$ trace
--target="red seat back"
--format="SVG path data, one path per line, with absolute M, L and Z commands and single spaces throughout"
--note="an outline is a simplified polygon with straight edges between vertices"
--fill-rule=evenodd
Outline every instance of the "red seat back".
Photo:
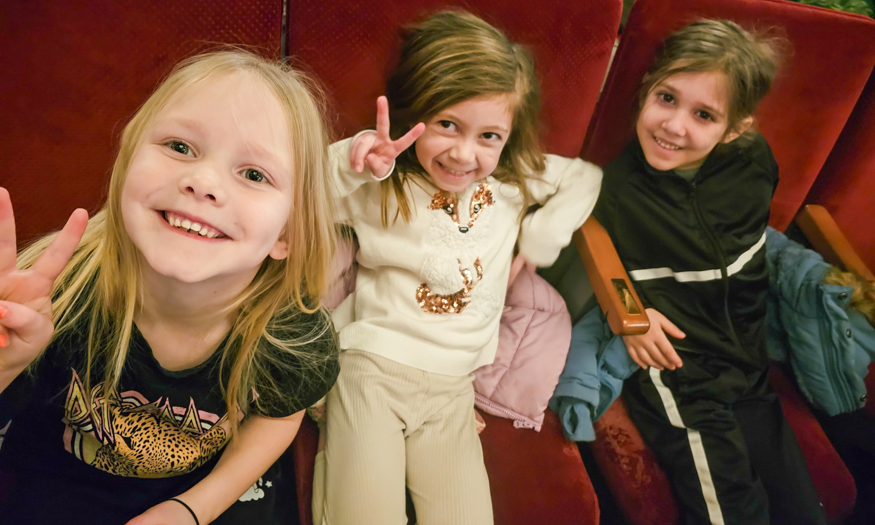
M 875 268 L 875 221 L 872 214 L 875 209 L 875 72 L 873 72 L 852 114 L 806 200 L 826 207 L 862 259 L 870 269 Z
M 19 245 L 62 225 L 76 206 L 95 211 L 103 202 L 106 185 L 123 126 L 171 67 L 180 59 L 223 42 L 252 46 L 279 57 L 282 19 L 282 2 L 215 0 L 64 0 L 34 0 L 25 2 L 4 2 L 2 17 L 6 19 L 1 35 L 3 72 L 0 82 L 0 115 L 5 137 L 0 143 L 1 184 L 10 191 L 17 220 Z
M 455 6 L 469 10 L 506 32 L 511 40 L 527 45 L 533 51 L 542 83 L 543 106 L 542 117 L 544 143 L 550 152 L 572 157 L 577 155 L 595 105 L 619 25 L 622 4 L 621 0 L 590 0 L 586 2 L 568 2 L 564 0 L 540 0 L 535 10 L 529 0 L 481 0 L 475 3 L 456 0 L 378 0 L 366 3 L 350 0 L 337 0 L 332 2 L 291 2 L 288 15 L 288 34 L 289 54 L 298 57 L 323 81 L 338 114 L 334 128 L 339 137 L 348 136 L 364 128 L 375 126 L 375 99 L 384 92 L 384 86 L 394 64 L 401 39 L 400 26 L 420 20 L 430 13 Z
M 781 180 L 772 205 L 771 226 L 784 231 L 795 215 L 836 142 L 875 64 L 875 22 L 866 17 L 779 0 L 637 0 L 627 22 L 601 99 L 589 129 L 582 157 L 602 165 L 613 159 L 633 136 L 633 121 L 637 106 L 637 92 L 644 74 L 648 71 L 660 43 L 671 33 L 698 18 L 724 18 L 733 20 L 748 28 L 782 28 L 792 46 L 792 51 L 768 95 L 763 99 L 757 112 L 758 126 L 772 147 L 780 168 Z

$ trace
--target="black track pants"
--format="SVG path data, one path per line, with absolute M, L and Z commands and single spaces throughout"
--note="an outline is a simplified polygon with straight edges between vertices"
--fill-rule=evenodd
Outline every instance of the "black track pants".
M 623 395 L 632 419 L 668 474 L 684 511 L 684 523 L 722 525 L 791 524 L 795 525 L 826 524 L 825 516 L 797 441 L 785 419 L 777 395 L 768 384 L 766 371 L 745 372 L 725 361 L 705 356 L 684 355 L 684 366 L 674 371 L 641 370 L 625 382 Z

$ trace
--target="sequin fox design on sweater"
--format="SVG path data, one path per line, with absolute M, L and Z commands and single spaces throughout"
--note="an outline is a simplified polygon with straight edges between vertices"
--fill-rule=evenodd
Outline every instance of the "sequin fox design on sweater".
M 429 240 L 433 250 L 426 259 L 422 273 L 427 280 L 416 289 L 416 300 L 424 312 L 437 314 L 450 313 L 461 313 L 470 304 L 474 287 L 483 278 L 484 270 L 477 250 L 482 249 L 488 229 L 486 210 L 494 205 L 493 194 L 488 183 L 478 184 L 471 195 L 467 210 L 463 209 L 455 199 L 437 191 L 427 209 L 435 212 L 428 233 Z M 467 215 L 466 221 L 462 215 Z

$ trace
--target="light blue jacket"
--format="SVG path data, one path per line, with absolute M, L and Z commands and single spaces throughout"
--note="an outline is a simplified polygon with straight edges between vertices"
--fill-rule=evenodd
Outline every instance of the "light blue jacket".
M 772 228 L 768 228 L 766 242 L 767 263 L 770 277 L 770 289 L 767 319 L 769 336 L 768 347 L 771 358 L 780 361 L 789 361 L 801 390 L 812 405 L 831 415 L 852 411 L 862 407 L 866 400 L 865 378 L 870 363 L 875 357 L 875 330 L 861 313 L 849 306 L 851 287 L 824 284 L 822 280 L 830 265 L 818 254 L 789 239 Z
M 595 438 L 592 422 L 600 417 L 621 392 L 623 381 L 630 376 L 639 368 L 629 356 L 622 338 L 613 334 L 600 309 L 595 307 L 573 325 L 571 344 L 564 369 L 549 404 L 550 408 L 559 415 L 566 438 L 573 441 L 591 441 Z

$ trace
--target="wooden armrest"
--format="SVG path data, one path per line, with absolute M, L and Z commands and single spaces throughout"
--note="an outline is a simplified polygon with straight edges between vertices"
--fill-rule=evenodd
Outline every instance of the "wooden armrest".
M 875 277 L 853 248 L 825 207 L 818 205 L 807 205 L 796 215 L 795 222 L 810 243 L 813 249 L 821 255 L 826 262 L 846 270 L 854 271 L 867 280 L 875 280 Z
M 574 235 L 574 240 L 587 272 L 599 304 L 606 316 L 612 331 L 619 335 L 633 335 L 646 333 L 649 329 L 649 321 L 643 306 L 632 285 L 608 234 L 594 217 L 590 217 Z

